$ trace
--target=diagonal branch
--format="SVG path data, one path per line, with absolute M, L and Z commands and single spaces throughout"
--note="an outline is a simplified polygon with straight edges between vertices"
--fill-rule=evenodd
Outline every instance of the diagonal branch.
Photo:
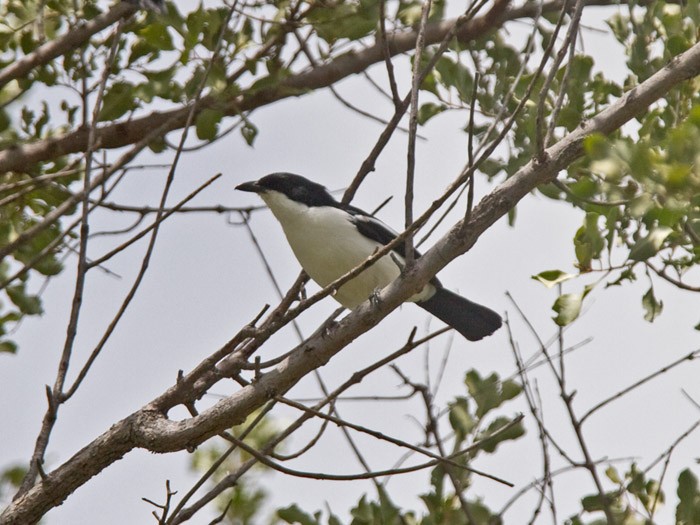
M 0 89 L 9 82 L 26 76 L 31 70 L 83 45 L 90 37 L 117 22 L 135 13 L 138 9 L 137 5 L 122 1 L 113 6 L 110 10 L 97 16 L 91 20 L 66 33 L 58 38 L 51 40 L 42 45 L 35 50 L 16 61 L 9 64 L 0 71 Z

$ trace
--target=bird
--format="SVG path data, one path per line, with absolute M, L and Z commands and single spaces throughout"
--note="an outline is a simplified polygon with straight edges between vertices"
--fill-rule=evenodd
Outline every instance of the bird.
M 354 206 L 337 201 L 324 186 L 299 175 L 279 171 L 255 180 L 236 185 L 236 190 L 255 193 L 262 199 L 280 224 L 291 248 L 305 272 L 321 287 L 325 287 L 360 264 L 379 249 L 397 237 L 396 232 L 372 215 Z M 437 278 L 434 278 L 417 293 L 408 299 L 456 330 L 470 341 L 478 341 L 501 328 L 502 318 L 494 311 L 446 289 Z M 333 296 L 344 308 L 353 309 L 388 285 L 401 274 L 405 257 L 405 243 L 398 243 L 393 250 L 337 289 Z M 420 258 L 419 251 L 414 251 L 414 258 Z

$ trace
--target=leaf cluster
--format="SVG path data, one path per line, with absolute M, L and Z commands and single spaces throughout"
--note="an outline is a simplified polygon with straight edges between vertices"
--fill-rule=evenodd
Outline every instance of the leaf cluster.
M 402 509 L 393 503 L 389 494 L 382 484 L 378 486 L 376 502 L 363 495 L 350 512 L 352 525 L 402 524 L 427 525 L 466 525 L 470 516 L 476 525 L 495 525 L 501 523 L 501 519 L 478 496 L 466 497 L 474 475 L 467 469 L 481 453 L 492 454 L 503 443 L 523 437 L 525 430 L 521 422 L 513 424 L 513 418 L 502 415 L 495 416 L 494 412 L 505 403 L 519 396 L 523 387 L 511 380 L 501 380 L 495 372 L 484 378 L 475 370 L 470 370 L 465 377 L 465 384 L 468 395 L 458 397 L 450 403 L 447 412 L 451 430 L 451 463 L 438 464 L 430 473 L 431 490 L 420 497 L 426 509 L 423 515 Z M 322 511 L 310 515 L 295 504 L 277 511 L 277 517 L 288 523 L 301 523 L 307 525 L 320 525 L 324 523 Z M 330 511 L 327 521 L 328 525 L 337 525 L 343 522 Z M 467 453 L 460 453 L 464 448 L 474 444 Z M 454 489 L 456 483 L 464 499 Z M 454 463 L 468 467 L 459 468 Z M 468 515 L 463 506 L 468 506 Z M 500 431 L 508 426 L 507 431 Z
M 640 525 L 653 522 L 653 515 L 665 504 L 665 495 L 661 489 L 659 481 L 649 478 L 646 473 L 638 468 L 636 464 L 632 463 L 628 471 L 621 475 L 615 467 L 608 467 L 605 472 L 607 478 L 620 488 L 607 492 L 605 495 L 614 514 L 616 522 L 621 525 Z M 685 469 L 680 474 L 677 481 L 677 493 L 679 500 L 676 506 L 675 519 L 676 525 L 689 525 L 700 521 L 700 491 L 697 478 L 690 469 Z M 581 517 L 585 513 L 600 513 L 603 508 L 603 501 L 599 494 L 585 496 L 581 499 L 582 513 L 569 518 L 566 523 L 570 525 L 603 525 L 605 521 L 598 519 L 586 521 Z

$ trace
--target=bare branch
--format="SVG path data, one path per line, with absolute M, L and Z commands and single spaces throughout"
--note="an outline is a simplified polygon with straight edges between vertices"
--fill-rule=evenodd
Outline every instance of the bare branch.
M 424 0 L 422 7 L 421 17 L 414 54 L 411 91 L 410 96 L 409 130 L 407 152 L 407 164 L 405 194 L 405 229 L 413 223 L 413 200 L 415 169 L 416 137 L 418 121 L 418 108 L 421 79 L 420 65 L 425 43 L 425 31 L 429 14 L 432 4 L 431 0 Z M 413 236 L 410 232 L 404 240 L 405 265 L 410 269 L 414 260 L 414 247 Z
M 620 398 L 644 384 L 669 371 L 679 365 L 687 361 L 691 361 L 699 357 L 700 357 L 700 348 L 678 359 L 635 382 L 609 397 L 598 403 L 587 411 L 580 419 L 581 424 L 590 416 L 613 401 Z

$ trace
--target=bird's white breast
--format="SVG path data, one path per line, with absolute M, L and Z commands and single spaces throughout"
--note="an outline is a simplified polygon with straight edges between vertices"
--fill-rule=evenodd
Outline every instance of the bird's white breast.
M 361 235 L 349 219 L 347 213 L 337 208 L 325 206 L 319 207 L 310 207 L 292 200 L 279 192 L 270 191 L 260 194 L 282 226 L 288 241 L 300 264 L 313 280 L 324 287 L 357 266 L 378 249 L 382 245 Z M 344 306 L 351 309 L 363 302 L 375 291 L 385 287 L 400 275 L 400 267 L 387 255 L 337 290 L 334 298 Z M 410 299 L 419 300 L 432 294 L 432 288 Z

